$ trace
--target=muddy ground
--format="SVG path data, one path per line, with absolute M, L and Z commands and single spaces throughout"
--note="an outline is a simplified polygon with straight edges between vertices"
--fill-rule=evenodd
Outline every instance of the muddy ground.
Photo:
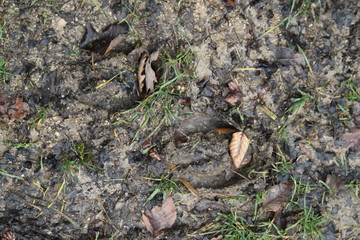
M 10 74 L 2 74 L 0 94 L 13 101 L 20 96 L 29 106 L 29 111 L 9 120 L 7 114 L 2 114 L 0 122 L 0 234 L 10 229 L 18 239 L 96 239 L 152 239 L 142 220 L 142 212 L 162 203 L 162 190 L 153 198 L 147 201 L 160 182 L 149 179 L 168 175 L 177 185 L 172 191 L 177 211 L 176 223 L 157 239 L 209 239 L 222 235 L 225 239 L 226 233 L 205 234 L 215 230 L 205 228 L 216 222 L 217 214 L 234 212 L 245 219 L 251 231 L 261 233 L 268 229 L 255 224 L 273 220 L 274 213 L 255 210 L 263 207 L 260 195 L 273 186 L 283 183 L 295 184 L 292 201 L 299 203 L 282 209 L 280 230 L 295 224 L 304 208 L 326 220 L 319 228 L 324 239 L 360 239 L 360 203 L 359 194 L 360 166 L 359 147 L 344 143 L 342 135 L 360 127 L 359 79 L 360 43 L 360 3 L 356 0 L 320 1 L 297 1 L 291 11 L 292 1 L 265 1 L 175 0 L 125 1 L 25 0 L 21 1 L 0 1 L 1 47 L 0 57 L 5 63 L 2 69 Z M 138 96 L 137 74 L 140 57 L 133 50 L 143 48 L 151 53 L 159 49 L 159 58 L 153 64 L 159 84 L 174 80 L 165 90 L 165 97 L 159 97 L 151 107 L 148 116 L 141 107 L 123 114 L 118 113 L 136 107 L 146 96 Z M 91 23 L 97 32 L 121 21 L 126 30 L 120 44 L 106 54 L 92 54 L 96 47 L 108 44 L 108 39 L 83 48 L 86 24 Z M 244 133 L 252 142 L 247 154 L 251 162 L 237 171 L 232 169 L 228 145 L 232 135 L 219 133 L 213 130 L 231 126 Z M 314 235 L 303 235 L 303 229 L 295 227 L 284 234 L 291 239 L 317 239 Z M 151 134 L 152 145 L 156 145 L 156 156 L 144 152 L 144 140 Z M 192 193 L 178 178 L 183 177 L 198 193 Z M 229 90 L 228 85 L 232 81 L 240 87 L 241 93 Z M 68 162 L 84 159 L 79 171 Z M 239 97 L 233 105 L 224 100 L 230 95 Z M 175 116 L 164 115 L 164 109 L 169 109 Z M 273 28 L 290 15 L 294 17 Z M 96 87 L 115 76 L 112 82 Z M 174 68 L 182 74 L 177 80 Z M 297 98 L 304 106 L 295 105 Z M 162 120 L 164 116 L 170 116 L 168 121 Z M 151 120 L 143 123 L 147 115 Z M 300 5 L 307 5 L 301 12 Z

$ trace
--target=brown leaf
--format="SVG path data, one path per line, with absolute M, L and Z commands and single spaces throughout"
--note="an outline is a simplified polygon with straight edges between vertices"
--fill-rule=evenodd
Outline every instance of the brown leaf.
M 162 161 L 162 159 L 159 154 L 158 152 L 158 148 L 156 147 L 154 147 L 150 149 L 148 153 L 148 154 L 150 157 L 160 161 L 161 159 Z
M 237 95 L 229 95 L 223 100 L 230 105 L 234 105 L 239 102 L 240 102 L 241 99 L 242 98 Z
M 186 106 L 191 107 L 191 102 L 189 98 L 180 98 L 178 101 L 178 103 L 183 105 Z
M 239 86 L 233 82 L 229 82 L 228 85 L 229 93 L 224 100 L 227 103 L 231 105 L 235 105 L 236 103 L 240 102 L 243 96 L 243 94 Z
M 156 145 L 152 144 L 152 142 L 150 138 L 146 138 L 141 144 L 142 149 L 143 149 L 142 151 L 145 155 L 147 152 L 148 156 L 150 156 L 152 158 L 159 160 L 159 161 L 162 160 L 158 152 L 158 147 L 157 149 Z
M 233 0 L 227 0 L 226 2 L 226 6 L 229 7 L 234 7 L 235 5 L 235 1 Z
M 120 33 L 119 35 L 112 40 L 111 41 L 104 54 L 107 54 L 109 52 L 115 47 L 122 41 L 123 37 Z
M 234 92 L 238 92 L 238 93 L 242 94 L 242 92 L 239 86 L 233 82 L 229 82 L 228 85 L 229 90 Z
M 144 82 L 145 78 L 146 77 L 144 71 L 145 73 L 145 66 L 148 56 L 148 52 L 144 52 L 141 56 L 139 64 L 138 72 L 137 77 L 138 75 L 138 84 L 139 92 L 141 93 L 144 86 Z
M 147 210 L 146 211 L 142 211 L 142 218 L 148 231 L 151 232 L 154 237 L 155 237 L 163 233 L 165 229 L 169 228 L 175 223 L 176 217 L 176 209 L 173 198 L 169 195 L 166 200 L 164 200 L 161 207 L 157 206 L 154 207 L 151 211 L 151 212 Z
M 154 70 L 152 68 L 151 63 L 154 61 L 156 61 L 159 55 L 159 51 L 154 51 L 156 52 L 151 53 L 146 63 L 145 68 L 145 78 L 146 90 L 147 92 L 152 90 L 154 89 L 154 85 L 157 81 L 156 75 Z
M 17 97 L 16 102 L 15 104 L 9 107 L 8 113 L 10 120 L 16 120 L 21 118 L 25 116 L 29 113 L 30 109 L 28 104 L 22 101 L 24 100 L 21 97 Z
M 142 47 L 138 47 L 140 48 L 136 48 L 130 52 L 127 56 L 127 58 L 130 62 L 135 63 L 135 62 L 139 62 L 139 61 L 141 57 L 142 53 L 146 52 L 146 49 Z
M 232 128 L 213 128 L 214 130 L 220 133 L 224 134 L 237 132 L 239 130 Z
M 142 149 L 144 150 L 152 146 L 152 143 L 151 138 L 146 138 L 141 144 Z
M 175 145 L 176 148 L 179 148 L 180 146 L 180 144 L 185 143 L 188 141 L 188 137 L 183 133 L 178 130 L 177 129 L 174 133 L 173 137 L 173 141 Z
M 344 134 L 343 133 L 342 139 L 345 143 L 345 147 L 347 148 L 351 148 L 354 152 L 360 152 L 360 128 L 353 128 L 351 131 Z
M 13 231 L 9 230 L 5 232 L 1 235 L 1 240 L 15 240 L 16 238 L 15 233 Z
M 146 92 L 150 91 L 154 89 L 154 86 L 157 81 L 156 74 L 151 65 L 153 61 L 156 61 L 159 55 L 159 51 L 156 51 L 150 54 L 146 51 L 142 54 L 142 55 L 140 59 L 138 73 L 138 80 L 139 92 L 140 94 L 143 90 L 145 84 Z
M 118 24 L 112 24 L 108 26 L 99 33 L 95 30 L 91 23 L 87 22 L 86 25 L 86 30 L 84 35 L 80 43 L 80 48 L 88 51 L 102 55 L 109 51 L 118 44 L 120 43 L 121 39 L 120 35 L 128 33 L 129 29 L 128 25 L 126 23 Z M 112 45 L 110 49 L 108 48 Z
M 183 184 L 190 192 L 196 196 L 197 194 L 198 196 L 198 193 L 196 189 L 187 181 L 181 177 L 179 177 L 179 179 Z
M 275 212 L 276 214 L 280 213 L 283 208 L 287 203 L 289 200 L 291 196 L 292 190 L 292 184 L 288 183 L 281 183 L 279 184 L 271 187 L 267 192 L 265 197 L 263 201 L 263 206 L 265 211 L 268 212 Z
M 237 132 L 232 135 L 232 138 L 229 147 L 233 165 L 237 170 L 240 166 L 245 166 L 248 162 L 243 161 L 244 159 L 250 143 L 250 141 L 243 132 Z
M 159 50 L 156 51 L 150 54 L 149 59 L 149 61 L 150 63 L 157 60 L 160 52 L 159 51 Z
M 0 97 L 0 118 L 8 119 L 8 120 L 12 121 L 20 119 L 24 117 L 29 113 L 30 109 L 28 104 L 24 102 L 22 97 L 17 97 L 16 100 L 15 104 L 11 105 L 10 106 L 10 101 L 8 96 L 7 95 L 3 95 L 1 96 Z
M 156 75 L 154 70 L 153 70 L 149 61 L 148 61 L 145 66 L 145 78 L 146 92 L 150 91 L 154 89 L 154 85 L 157 81 Z

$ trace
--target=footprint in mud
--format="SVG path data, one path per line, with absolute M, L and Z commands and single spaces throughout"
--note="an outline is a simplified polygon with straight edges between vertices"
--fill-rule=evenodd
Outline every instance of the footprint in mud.
M 204 115 L 200 115 L 193 118 L 182 121 L 178 127 L 174 128 L 172 132 L 165 134 L 172 134 L 173 141 L 168 143 L 165 150 L 168 154 L 168 161 L 173 165 L 177 167 L 173 174 L 177 177 L 181 177 L 190 183 L 193 187 L 219 188 L 233 184 L 238 179 L 233 167 L 231 158 L 229 152 L 229 137 L 223 134 L 216 132 L 213 128 L 233 128 L 230 124 L 220 119 L 211 117 Z M 251 158 L 251 151 L 248 151 L 246 158 Z

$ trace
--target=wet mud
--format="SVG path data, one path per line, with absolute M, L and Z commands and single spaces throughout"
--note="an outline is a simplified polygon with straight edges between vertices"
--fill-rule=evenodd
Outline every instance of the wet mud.
M 141 211 L 160 205 L 163 199 L 162 191 L 148 200 L 164 175 L 177 184 L 172 193 L 177 207 L 177 218 L 173 226 L 156 239 L 210 239 L 221 234 L 202 235 L 204 227 L 214 222 L 218 213 L 238 212 L 251 224 L 255 224 L 254 211 L 260 206 L 257 202 L 259 194 L 280 183 L 300 183 L 311 186 L 299 201 L 328 219 L 322 232 L 325 239 L 356 239 L 360 236 L 359 219 L 359 205 L 360 157 L 356 142 L 360 137 L 354 134 L 350 144 L 344 140 L 344 133 L 355 133 L 360 127 L 360 76 L 359 72 L 360 50 L 360 6 L 358 1 L 300 1 L 292 10 L 292 1 L 232 1 L 209 0 L 203 1 L 184 0 L 116 1 L 29 0 L 25 1 L 0 1 L 0 57 L 4 64 L 0 66 L 0 235 L 10 230 L 20 239 L 153 239 L 143 224 Z M 138 92 L 138 70 L 141 52 L 160 51 L 159 59 L 150 64 L 158 80 L 154 89 L 164 81 L 177 80 L 163 88 L 164 96 L 151 105 L 151 117 L 145 122 L 147 108 L 140 105 L 151 93 Z M 231 128 L 244 133 L 251 141 L 246 157 L 250 162 L 244 168 L 234 169 L 229 151 L 232 133 L 219 133 L 215 128 Z M 3 111 L 14 105 L 18 96 L 29 105 L 29 109 L 10 120 Z M 283 225 L 293 224 L 300 207 L 282 213 Z M 301 2 L 311 2 L 307 9 L 295 16 Z M 120 35 L 122 40 L 109 51 L 109 43 Z M 229 82 L 235 83 L 242 90 L 236 94 L 229 86 Z M 174 115 L 167 120 L 161 120 L 168 108 Z M 180 177 L 196 189 L 196 194 L 183 184 Z M 225 100 L 229 96 L 238 98 L 234 105 Z M 144 142 L 151 138 L 150 149 L 144 149 Z M 262 219 L 271 221 L 274 217 L 265 214 Z M 305 239 L 294 232 L 295 239 Z M 12 102 L 3 101 L 5 94 Z M 81 166 L 71 164 L 75 160 Z

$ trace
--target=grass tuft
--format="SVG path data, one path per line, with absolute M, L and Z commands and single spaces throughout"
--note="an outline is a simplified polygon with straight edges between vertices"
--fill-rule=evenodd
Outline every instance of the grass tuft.
M 278 133 L 278 137 L 281 138 L 285 138 L 287 131 L 286 131 L 290 123 L 294 121 L 298 114 L 299 115 L 301 113 L 305 105 L 311 100 L 315 100 L 315 97 L 314 97 L 307 93 L 300 90 L 297 91 L 302 94 L 302 96 L 293 100 L 294 103 L 285 111 L 285 115 L 287 112 L 289 115 L 287 118 L 287 119 L 280 129 Z
M 85 146 L 84 144 L 80 143 L 74 143 L 72 147 L 72 156 L 66 157 L 61 159 L 62 164 L 63 164 L 62 168 L 63 170 L 72 174 L 76 171 L 80 174 L 83 167 L 87 168 L 91 170 L 94 170 L 99 169 L 94 165 L 90 163 L 93 161 L 93 154 L 90 152 L 86 151 Z
M 146 200 L 145 204 L 153 199 L 158 193 L 162 193 L 163 195 L 163 199 L 165 199 L 167 195 L 173 192 L 180 192 L 179 186 L 178 186 L 176 182 L 175 182 L 171 179 L 172 171 L 167 174 L 163 175 L 159 178 L 155 178 L 145 177 L 144 179 L 152 181 L 157 183 L 156 186 L 153 187 L 148 190 L 152 192 L 150 195 Z
M 4 61 L 1 57 L 0 59 L 0 79 L 3 83 L 5 85 L 8 78 L 9 77 L 14 76 L 14 74 L 10 73 L 6 70 L 6 64 L 5 59 Z M 1 40 L 1 36 L 0 38 Z
M 177 88 L 177 84 L 182 80 L 193 78 L 194 74 L 189 68 L 192 62 L 194 54 L 191 50 L 187 50 L 178 54 L 173 58 L 169 53 L 165 51 L 165 62 L 162 67 L 163 71 L 163 76 L 159 79 L 160 83 L 156 86 L 154 90 L 147 95 L 144 100 L 138 102 L 139 104 L 133 108 L 119 113 L 118 116 L 121 118 L 113 123 L 118 124 L 123 123 L 128 124 L 136 119 L 139 123 L 139 129 L 132 140 L 137 139 L 140 130 L 149 125 L 154 129 L 148 137 L 154 134 L 163 124 L 170 125 L 175 120 L 180 118 L 179 106 L 175 97 L 183 93 L 184 89 Z

